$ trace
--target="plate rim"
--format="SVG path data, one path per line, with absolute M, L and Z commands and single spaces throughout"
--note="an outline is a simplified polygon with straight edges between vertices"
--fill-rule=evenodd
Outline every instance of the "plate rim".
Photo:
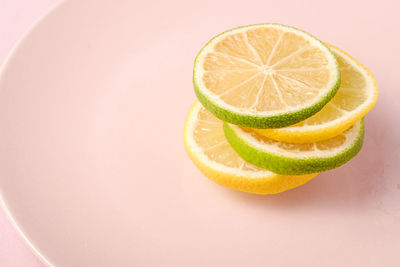
M 58 0 L 48 7 L 36 18 L 33 21 L 23 32 L 16 40 L 7 54 L 3 62 L 0 66 L 0 82 L 4 78 L 4 74 L 8 66 L 18 52 L 20 47 L 28 36 L 34 33 L 39 24 L 46 20 L 48 16 L 54 12 L 62 7 L 68 0 Z M 3 189 L 0 183 L 0 209 L 3 210 L 6 217 L 18 235 L 27 246 L 30 250 L 45 266 L 54 267 L 56 266 L 36 247 L 19 225 L 17 221 L 14 217 L 8 205 L 6 200 L 3 195 Z

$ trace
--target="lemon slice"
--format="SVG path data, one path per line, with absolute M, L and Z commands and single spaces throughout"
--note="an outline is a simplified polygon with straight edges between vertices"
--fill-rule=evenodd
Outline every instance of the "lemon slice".
M 350 127 L 368 113 L 375 106 L 378 96 L 378 88 L 376 80 L 370 71 L 360 63 L 342 50 L 329 45 L 336 56 L 338 60 L 341 72 L 341 84 L 336 95 L 332 99 L 329 103 L 324 106 L 323 109 L 311 117 L 295 125 L 283 128 L 275 129 L 255 129 L 258 133 L 275 140 L 296 143 L 303 143 L 314 142 L 328 139 L 338 135 Z
M 264 194 L 272 194 L 281 192 L 301 185 L 312 179 L 317 174 L 311 174 L 299 176 L 288 176 L 278 175 L 253 165 L 244 161 L 233 149 L 225 139 L 223 128 L 223 122 L 218 119 L 208 111 L 197 101 L 189 111 L 185 124 L 184 133 L 184 144 L 189 155 L 197 167 L 210 179 L 220 185 L 230 188 L 251 193 Z
M 335 56 L 327 46 L 309 34 L 295 28 L 277 24 L 260 24 L 236 28 L 225 32 L 217 36 L 207 43 L 199 53 L 195 60 L 193 81 L 196 94 L 201 103 L 216 116 L 221 119 L 235 124 L 253 128 L 275 128 L 291 125 L 307 118 L 319 111 L 334 95 L 340 83 L 340 75 L 339 66 Z
M 341 166 L 355 156 L 360 150 L 363 143 L 364 129 L 363 120 L 360 120 L 349 129 L 337 136 L 327 140 L 311 143 L 298 144 L 275 141 L 259 134 L 252 130 L 227 123 L 224 123 L 224 129 L 227 140 L 239 155 L 248 162 L 276 173 L 287 175 L 296 175 L 326 171 Z

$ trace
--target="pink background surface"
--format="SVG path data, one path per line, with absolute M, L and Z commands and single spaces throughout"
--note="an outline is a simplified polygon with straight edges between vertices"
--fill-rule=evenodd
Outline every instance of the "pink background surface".
M 366 234 L 374 230 L 374 235 L 369 240 L 374 240 L 378 254 L 380 249 L 385 249 L 387 257 L 383 266 L 399 266 L 398 249 L 392 248 L 392 253 L 385 246 L 388 240 L 399 239 L 399 231 L 391 232 L 384 230 L 399 224 L 400 204 L 400 180 L 398 174 L 400 141 L 398 140 L 400 128 L 398 124 L 399 104 L 399 77 L 398 73 L 400 58 L 398 50 L 400 46 L 398 10 L 400 6 L 394 1 L 385 0 L 372 2 L 360 1 L 337 1 L 327 2 L 314 0 L 310 1 L 296 2 L 295 6 L 287 10 L 289 1 L 265 1 L 265 21 L 279 22 L 300 27 L 311 32 L 320 38 L 345 50 L 365 64 L 376 76 L 380 89 L 380 97 L 374 111 L 368 115 L 366 124 L 367 130 L 365 145 L 359 156 L 348 164 L 333 172 L 327 172 L 303 187 L 283 195 L 262 198 L 223 190 L 205 179 L 194 180 L 190 185 L 194 188 L 202 188 L 219 197 L 219 209 L 224 210 L 228 205 L 221 205 L 227 202 L 243 206 L 251 214 L 257 214 L 261 218 L 262 209 L 267 208 L 279 218 L 279 212 L 289 211 L 305 221 L 304 214 L 312 210 L 325 215 L 316 218 L 313 227 L 322 228 L 325 221 L 334 221 L 344 229 L 349 225 L 354 229 L 357 222 L 352 220 L 354 213 L 361 217 L 370 209 L 373 215 L 365 216 L 365 220 L 373 220 L 369 225 L 360 225 L 359 232 L 354 233 L 342 232 L 343 236 L 351 236 L 348 240 L 357 239 L 359 234 Z M 0 0 L 0 64 L 14 43 L 33 21 L 57 1 L 53 0 Z M 14 230 L 3 212 L 0 210 L 0 266 L 42 266 Z M 254 19 L 251 13 L 241 13 L 242 7 L 238 5 L 233 7 L 219 18 L 212 13 L 210 21 L 219 21 L 218 27 L 213 31 L 205 29 L 199 33 L 202 39 L 210 37 L 210 32 L 215 33 L 233 26 L 251 23 L 260 22 L 260 10 L 254 11 L 257 15 Z M 349 252 L 348 256 L 354 264 L 358 262 L 351 251 L 356 251 L 355 257 L 369 257 L 362 254 L 362 248 L 371 244 L 360 244 L 360 248 L 353 248 Z M 197 172 L 183 153 L 179 160 L 185 163 L 187 174 Z M 194 99 L 193 91 L 185 95 L 185 104 L 178 107 L 185 111 Z M 308 224 L 296 223 L 307 230 Z M 327 228 L 327 239 L 332 238 Z M 193 197 L 192 202 L 197 204 L 198 199 Z M 207 200 L 210 207 L 215 204 Z M 324 214 L 321 210 L 326 210 L 328 215 Z M 332 258 L 336 254 L 332 251 Z
M 41 15 L 59 1 L 57 0 L 0 0 L 0 65 L 3 63 L 7 55 L 14 44 L 33 22 L 37 20 Z M 31 251 L 29 247 L 25 243 L 18 235 L 8 220 L 4 211 L 0 209 L 0 266 L 9 267 L 38 267 L 44 266 Z

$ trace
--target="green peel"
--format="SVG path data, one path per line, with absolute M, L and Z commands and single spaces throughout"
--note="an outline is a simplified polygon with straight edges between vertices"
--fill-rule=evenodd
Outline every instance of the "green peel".
M 241 138 L 229 124 L 225 122 L 223 126 L 225 135 L 227 140 L 237 153 L 245 160 L 257 166 L 268 170 L 275 173 L 287 175 L 296 175 L 316 173 L 334 169 L 344 164 L 358 154 L 362 147 L 364 134 L 364 121 L 362 118 L 360 130 L 356 138 L 350 146 L 340 153 L 331 157 L 311 158 L 301 158 L 285 157 L 269 152 L 262 151 L 256 148 Z

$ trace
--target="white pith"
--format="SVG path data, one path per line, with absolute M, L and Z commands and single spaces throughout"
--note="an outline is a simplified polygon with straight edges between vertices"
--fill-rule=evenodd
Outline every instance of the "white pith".
M 278 142 L 272 144 L 261 142 L 254 137 L 251 133 L 245 131 L 240 127 L 235 125 L 229 124 L 237 136 L 244 142 L 251 147 L 255 148 L 257 150 L 278 156 L 281 156 L 286 158 L 299 159 L 324 158 L 331 158 L 336 156 L 342 153 L 353 146 L 358 138 L 362 133 L 362 127 L 361 120 L 359 120 L 349 129 L 345 131 L 342 135 L 346 138 L 343 144 L 332 149 L 328 150 L 319 150 L 314 142 L 313 151 L 307 151 L 287 150 L 282 148 L 277 145 Z

